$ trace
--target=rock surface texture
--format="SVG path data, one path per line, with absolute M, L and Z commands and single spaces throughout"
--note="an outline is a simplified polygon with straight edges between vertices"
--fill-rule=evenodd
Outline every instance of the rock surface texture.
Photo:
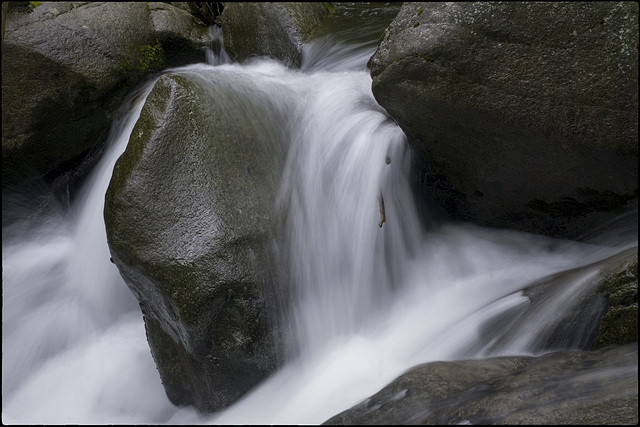
M 637 202 L 638 166 L 638 4 L 629 2 L 473 2 L 435 3 L 405 3 L 394 21 L 382 35 L 379 48 L 369 61 L 374 96 L 406 133 L 410 144 L 421 157 L 420 179 L 430 193 L 455 218 L 489 226 L 518 229 L 553 236 L 578 237 L 582 231 L 615 215 Z
M 164 74 L 149 94 L 125 151 L 116 164 L 106 196 L 105 219 L 108 242 L 113 259 L 125 281 L 139 300 L 144 315 L 148 341 L 168 396 L 176 405 L 194 405 L 198 410 L 209 412 L 222 409 L 235 401 L 275 369 L 279 365 L 280 346 L 276 324 L 277 300 L 287 300 L 278 290 L 269 249 L 276 229 L 275 201 L 283 159 L 280 131 L 274 126 L 281 118 L 274 117 L 276 109 L 253 82 L 240 80 L 232 71 L 213 73 Z M 265 122 L 256 124 L 255 117 L 263 117 Z
M 535 339 L 523 350 L 535 354 L 566 349 L 591 350 L 608 346 L 638 342 L 637 313 L 637 246 L 599 261 L 546 277 L 526 287 L 520 293 L 528 299 L 527 303 L 502 313 L 480 326 L 478 332 L 478 343 L 473 345 L 468 354 L 508 353 L 510 348 L 522 348 L 521 342 L 522 336 L 535 334 Z M 561 312 L 552 302 L 563 300 Z
M 224 41 L 224 47 L 231 57 L 240 62 L 256 57 L 269 57 L 280 61 L 289 67 L 298 68 L 302 62 L 302 43 L 307 41 L 311 33 L 329 13 L 329 6 L 318 2 L 297 3 L 291 2 L 256 3 L 250 2 L 244 3 L 227 3 L 220 18 Z
M 437 425 L 542 424 L 638 424 L 637 343 L 619 347 L 612 347 L 593 352 L 564 352 L 552 353 L 539 357 L 506 357 L 448 362 L 431 362 L 411 369 L 374 395 L 352 408 L 326 421 L 325 425 L 418 425 L 433 424 Z
M 125 2 L 102 3 L 42 2 L 36 7 L 9 8 L 2 49 L 2 150 L 3 186 L 19 186 L 50 175 L 58 175 L 78 164 L 105 139 L 110 126 L 127 93 L 143 79 L 167 66 L 205 60 L 204 48 L 209 39 L 207 26 L 197 21 L 187 12 L 165 3 Z

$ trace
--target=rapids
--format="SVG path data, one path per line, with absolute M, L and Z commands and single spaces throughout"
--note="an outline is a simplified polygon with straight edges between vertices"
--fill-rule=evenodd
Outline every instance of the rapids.
M 110 261 L 103 219 L 104 195 L 116 160 L 123 150 L 154 80 L 147 82 L 128 98 L 120 118 L 113 123 L 106 153 L 70 206 L 45 193 L 16 196 L 3 209 L 3 423 L 82 424 L 317 424 L 367 398 L 415 364 L 480 356 L 537 354 L 536 332 L 574 298 L 597 270 L 587 268 L 553 304 L 519 325 L 518 338 L 496 349 L 491 345 L 499 336 L 490 336 L 478 344 L 479 328 L 497 315 L 527 302 L 520 290 L 541 278 L 586 265 L 637 246 L 637 213 L 599 231 L 587 244 L 506 230 L 490 229 L 447 220 L 434 206 L 416 201 L 411 153 L 403 133 L 374 100 L 366 62 L 376 49 L 378 35 L 397 10 L 390 6 L 369 11 L 375 18 L 357 32 L 347 23 L 306 46 L 302 69 L 291 71 L 272 61 L 260 60 L 240 65 L 232 63 L 220 45 L 208 53 L 208 62 L 165 71 L 202 77 L 212 72 L 252 80 L 276 97 L 280 88 L 287 87 L 285 108 L 291 120 L 281 123 L 290 139 L 278 205 L 287 219 L 286 246 L 281 248 L 282 268 L 292 290 L 288 323 L 291 345 L 287 363 L 246 397 L 221 413 L 203 416 L 188 408 L 175 408 L 166 397 L 147 344 L 142 317 L 137 302 Z M 380 204 L 384 203 L 385 222 L 380 226 Z M 356 12 L 348 8 L 344 12 L 351 20 Z

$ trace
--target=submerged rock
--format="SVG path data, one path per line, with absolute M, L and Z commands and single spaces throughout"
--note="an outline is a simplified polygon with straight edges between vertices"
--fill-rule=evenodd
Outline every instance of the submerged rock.
M 105 219 L 108 242 L 113 259 L 125 281 L 139 300 L 144 315 L 148 341 L 169 400 L 178 405 L 193 405 L 200 411 L 216 411 L 230 405 L 267 376 L 279 365 L 281 351 L 277 322 L 277 301 L 287 299 L 279 293 L 269 248 L 276 234 L 275 200 L 284 157 L 277 110 L 256 83 L 238 78 L 232 71 L 216 73 L 209 69 L 206 74 L 184 72 L 180 75 L 170 74 L 162 76 L 149 94 L 125 151 L 116 164 L 106 196 Z
M 205 60 L 204 48 L 209 39 L 207 27 L 197 21 L 187 12 L 165 3 L 124 2 L 118 3 L 102 3 L 42 2 L 37 7 L 18 8 L 7 16 L 2 51 L 2 119 L 3 187 L 22 185 L 43 177 L 54 178 L 78 165 L 93 148 L 100 149 L 116 112 L 129 91 L 143 79 L 167 66 Z
M 504 312 L 480 325 L 477 343 L 472 344 L 467 354 L 505 354 L 512 348 L 518 348 L 535 354 L 543 352 L 571 349 L 576 350 L 591 350 L 611 345 L 622 345 L 638 341 L 637 328 L 637 246 L 622 251 L 605 259 L 546 277 L 526 287 L 520 293 L 527 298 L 524 303 Z M 521 340 L 523 336 L 536 338 L 529 341 L 528 347 L 522 347 Z
M 296 3 L 292 2 L 250 3 L 226 3 L 221 18 L 221 26 L 224 38 L 224 46 L 227 53 L 236 60 L 242 62 L 253 57 L 269 57 L 280 61 L 290 67 L 299 68 L 302 62 L 302 43 L 307 41 L 313 29 L 319 25 L 332 9 L 331 4 L 318 2 Z
M 527 300 L 479 325 L 477 342 L 470 342 L 465 354 L 475 360 L 441 361 L 428 363 L 414 367 L 362 403 L 328 420 L 325 424 L 625 424 L 637 424 L 637 247 L 633 247 L 596 262 L 549 276 L 534 283 L 520 292 Z M 539 357 L 486 357 L 511 354 L 513 348 L 532 354 L 549 353 Z M 529 345 L 523 346 L 523 336 Z
M 427 363 L 411 369 L 374 395 L 357 405 L 333 417 L 323 424 L 329 425 L 384 424 L 408 425 L 431 424 L 444 425 L 467 424 L 475 425 L 500 424 L 596 424 L 609 425 L 638 423 L 637 343 L 619 347 L 607 348 L 590 352 L 556 352 L 537 357 L 505 357 L 485 359 Z
M 405 3 L 394 21 L 382 35 L 378 49 L 369 62 L 374 96 L 406 133 L 409 143 L 421 157 L 421 179 L 428 192 L 455 218 L 493 227 L 510 228 L 554 236 L 573 237 L 625 210 L 637 198 L 638 166 L 638 3 L 623 2 L 467 2 Z

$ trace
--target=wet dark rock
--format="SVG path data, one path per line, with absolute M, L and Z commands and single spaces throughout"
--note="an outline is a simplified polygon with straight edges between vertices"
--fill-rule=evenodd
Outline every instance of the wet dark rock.
M 288 66 L 295 68 L 300 67 L 302 60 L 302 44 L 309 39 L 312 32 L 330 12 L 331 7 L 327 4 L 316 2 L 298 3 L 284 2 L 262 3 L 250 3 L 226 3 L 221 18 L 221 23 L 224 39 L 224 46 L 228 54 L 237 61 L 242 62 L 254 57 L 267 57 L 278 60 Z
M 380 391 L 359 404 L 333 417 L 323 424 L 330 425 L 374 425 L 378 424 L 413 425 L 428 424 L 445 425 L 468 424 L 474 425 L 501 424 L 607 424 L 638 424 L 638 410 L 637 343 L 619 347 L 611 347 L 591 352 L 567 351 L 547 354 L 539 357 L 504 357 L 475 360 L 433 362 L 420 365 L 406 372 Z
M 105 223 L 111 255 L 123 278 L 138 299 L 144 315 L 148 341 L 168 397 L 175 405 L 192 405 L 204 413 L 219 410 L 234 402 L 272 372 L 280 364 L 280 337 L 277 325 L 278 301 L 286 301 L 278 287 L 270 246 L 278 234 L 275 207 L 276 194 L 284 158 L 281 131 L 276 125 L 282 118 L 277 117 L 268 95 L 260 96 L 260 89 L 253 82 L 237 80 L 232 86 L 226 79 L 230 76 L 209 72 L 206 83 L 200 74 L 163 75 L 156 83 L 145 103 L 126 150 L 116 163 L 105 201 Z M 266 118 L 256 126 L 255 117 Z
M 607 312 L 601 320 L 595 344 L 597 348 L 613 345 L 619 345 L 638 341 L 638 260 L 636 251 L 635 258 L 628 259 L 609 272 L 597 290 L 605 295 L 607 304 Z
M 84 160 L 93 163 L 100 153 L 110 125 L 127 94 L 138 83 L 167 66 L 206 60 L 204 49 L 208 41 L 207 27 L 187 12 L 165 3 L 126 2 L 122 3 L 56 2 L 41 2 L 40 6 L 11 9 L 7 17 L 2 52 L 2 125 L 3 189 L 17 187 L 42 179 L 51 182 L 64 175 L 62 182 L 54 186 L 63 187 L 78 178 L 78 173 L 91 167 L 79 166 Z
M 571 3 L 519 2 L 440 2 L 432 3 L 405 3 L 395 19 L 382 36 L 378 49 L 369 62 L 376 99 L 407 134 L 408 140 L 422 159 L 419 176 L 423 186 L 454 218 L 493 227 L 510 228 L 559 237 L 576 237 L 588 229 L 615 216 L 637 203 L 638 163 L 638 4 L 625 2 Z
M 621 345 L 637 342 L 637 247 L 633 247 L 599 261 L 546 277 L 526 287 L 521 292 L 529 301 L 503 313 L 480 326 L 477 343 L 471 345 L 468 354 L 503 354 L 516 344 L 522 335 L 536 337 L 524 350 L 533 353 L 571 349 L 578 350 L 591 350 L 611 345 Z M 554 305 L 553 301 L 562 301 L 562 305 Z

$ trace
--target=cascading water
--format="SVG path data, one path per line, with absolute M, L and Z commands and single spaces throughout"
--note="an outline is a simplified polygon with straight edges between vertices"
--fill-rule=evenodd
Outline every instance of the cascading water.
M 69 213 L 55 206 L 7 226 L 3 247 L 3 417 L 4 423 L 126 423 L 302 424 L 320 423 L 371 395 L 412 366 L 429 361 L 508 354 L 534 354 L 538 330 L 561 311 L 551 304 L 512 323 L 511 338 L 506 330 L 480 334 L 483 325 L 497 315 L 524 307 L 528 299 L 519 291 L 540 278 L 586 265 L 621 251 L 637 248 L 637 231 L 603 245 L 556 240 L 529 234 L 446 222 L 427 230 L 416 207 L 410 181 L 411 154 L 402 132 L 374 100 L 366 64 L 376 43 L 335 43 L 327 37 L 308 47 L 301 71 L 292 71 L 266 60 L 243 65 L 230 64 L 223 50 L 211 50 L 208 64 L 170 70 L 174 73 L 223 73 L 248 76 L 259 87 L 272 88 L 269 96 L 278 96 L 277 88 L 288 87 L 285 117 L 294 118 L 282 123 L 290 140 L 278 203 L 286 219 L 286 243 L 280 252 L 291 291 L 289 322 L 292 346 L 288 363 L 243 399 L 219 414 L 203 417 L 188 408 L 178 409 L 167 400 L 147 345 L 142 317 L 135 301 L 109 258 L 102 216 L 104 196 L 116 158 L 123 152 L 152 82 L 140 90 L 122 119 L 113 125 L 109 149 Z M 598 270 L 585 267 L 569 277 L 567 287 L 552 303 L 567 306 L 587 279 Z
M 365 71 L 335 74 L 321 73 L 304 77 L 311 80 L 315 91 L 307 94 L 307 102 L 295 130 L 283 182 L 281 202 L 288 210 L 289 263 L 291 267 L 292 291 L 298 303 L 294 308 L 294 326 L 298 343 L 311 353 L 335 336 L 356 332 L 366 320 L 382 308 L 388 296 L 401 280 L 401 260 L 409 258 L 411 250 L 417 248 L 422 229 L 415 213 L 406 173 L 409 161 L 404 135 L 376 104 L 370 92 L 370 80 Z
M 130 96 L 125 114 L 113 124 L 107 145 L 108 150 L 89 178 L 71 210 L 65 215 L 59 214 L 59 208 L 38 217 L 28 217 L 29 237 L 17 236 L 3 243 L 3 423 L 60 423 L 159 422 L 164 411 L 158 407 L 170 405 L 164 393 L 147 346 L 141 314 L 136 301 L 111 262 L 105 234 L 103 216 L 104 196 L 115 161 L 124 150 L 151 86 L 150 82 Z M 153 400 L 138 398 L 148 394 L 154 396 Z M 103 410 L 96 410 L 96 405 L 103 406 Z

